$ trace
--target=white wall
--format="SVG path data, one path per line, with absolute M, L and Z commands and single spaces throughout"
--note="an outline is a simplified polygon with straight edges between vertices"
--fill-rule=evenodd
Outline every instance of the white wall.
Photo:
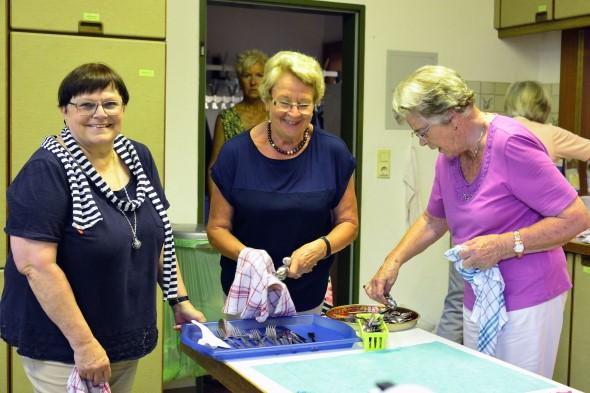
M 559 82 L 560 33 L 554 33 L 499 40 L 493 26 L 493 2 L 488 0 L 423 0 L 419 1 L 363 0 L 336 0 L 342 2 L 366 5 L 364 106 L 362 178 L 363 182 L 361 235 L 361 285 L 370 278 L 382 262 L 384 257 L 404 233 L 403 185 L 402 176 L 411 140 L 407 131 L 385 130 L 383 106 L 386 51 L 391 50 L 438 52 L 439 63 L 456 69 L 468 80 L 511 81 L 527 78 L 550 82 Z M 196 95 L 196 69 L 190 70 L 175 63 L 185 56 L 188 64 L 194 64 L 190 48 L 196 48 L 196 37 L 188 35 L 195 29 L 185 27 L 183 47 L 173 42 L 180 39 L 180 34 L 168 34 L 168 75 L 186 70 L 184 85 L 168 86 L 167 145 L 182 146 L 182 153 L 167 154 L 166 183 L 168 197 L 173 205 L 170 216 L 173 222 L 185 222 L 194 216 L 196 177 L 188 178 L 186 170 L 178 170 L 194 160 L 196 153 L 196 114 L 190 113 L 193 124 L 185 123 L 190 119 L 185 112 L 182 117 L 175 107 L 182 98 L 191 94 Z M 448 266 L 442 256 L 450 240 L 446 237 L 404 266 L 392 293 L 400 303 L 420 312 L 424 325 L 434 325 L 439 318 L 446 289 Z M 422 147 L 418 152 L 418 166 L 422 197 L 422 206 L 426 206 L 433 174 L 433 166 L 436 153 Z M 198 16 L 186 11 L 195 8 L 186 0 L 168 1 L 169 33 L 173 33 L 171 24 L 179 25 L 179 19 L 170 19 L 180 15 L 184 23 L 198 24 Z M 392 149 L 392 177 L 384 180 L 376 178 L 376 149 Z M 361 293 L 360 303 L 369 299 Z M 191 146 L 186 146 L 185 140 L 190 140 Z M 185 53 L 171 53 L 181 49 Z

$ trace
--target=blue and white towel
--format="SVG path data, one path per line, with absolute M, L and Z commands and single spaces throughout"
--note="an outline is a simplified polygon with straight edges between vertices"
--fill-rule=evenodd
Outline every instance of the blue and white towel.
M 464 246 L 458 245 L 444 252 L 445 257 L 454 264 L 454 267 L 471 286 L 475 294 L 475 302 L 471 316 L 471 321 L 478 324 L 479 328 L 478 345 L 478 351 L 493 356 L 495 353 L 497 338 L 499 333 L 508 320 L 503 291 L 505 286 L 499 267 L 496 265 L 486 270 L 482 270 L 475 268 L 463 268 L 463 260 L 459 257 L 459 253 Z

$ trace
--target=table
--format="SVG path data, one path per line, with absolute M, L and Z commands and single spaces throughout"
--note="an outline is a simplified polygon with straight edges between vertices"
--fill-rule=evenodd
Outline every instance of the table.
M 366 361 L 373 356 L 380 356 L 377 352 L 367 353 L 360 346 L 348 349 L 284 355 L 273 357 L 261 357 L 221 362 L 203 355 L 183 345 L 182 349 L 220 382 L 233 392 L 257 393 L 262 392 L 284 393 L 293 392 L 298 390 L 310 392 L 318 390 L 289 389 L 288 377 L 287 373 L 281 378 L 269 378 L 268 373 L 268 367 L 280 370 L 280 365 L 284 363 L 284 369 L 295 366 L 303 367 L 324 362 L 341 362 L 345 359 Z M 527 392 L 566 393 L 574 393 L 579 391 L 491 357 L 482 354 L 418 328 L 414 328 L 404 331 L 390 333 L 388 341 L 388 348 L 398 348 L 402 351 L 414 351 L 418 348 L 451 348 L 455 353 L 468 354 L 473 363 L 491 370 L 503 370 L 530 382 L 545 386 L 541 389 L 529 390 Z M 350 384 L 354 386 L 353 376 L 355 371 L 350 368 L 339 370 L 338 381 L 346 381 L 350 378 Z M 465 380 L 457 381 L 457 385 L 449 391 L 461 391 L 466 389 Z M 314 379 L 312 373 L 301 373 L 300 380 L 305 381 L 306 376 Z M 318 387 L 318 378 L 309 381 L 309 385 Z M 445 370 L 455 365 L 444 364 Z M 353 391 L 364 392 L 369 392 L 364 388 Z M 325 381 L 334 381 L 334 378 L 326 378 Z M 393 352 L 380 352 L 385 355 Z M 435 370 L 427 370 L 432 374 Z M 419 383 L 420 379 L 412 382 Z

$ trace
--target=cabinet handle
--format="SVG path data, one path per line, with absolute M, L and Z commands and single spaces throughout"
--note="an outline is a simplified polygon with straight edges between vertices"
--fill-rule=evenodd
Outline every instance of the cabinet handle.
M 79 23 L 78 32 L 83 34 L 102 35 L 103 35 L 103 26 L 101 22 L 100 22 L 79 21 Z
M 548 19 L 548 15 L 547 11 L 543 11 L 539 12 L 536 12 L 535 15 L 535 23 L 547 21 Z

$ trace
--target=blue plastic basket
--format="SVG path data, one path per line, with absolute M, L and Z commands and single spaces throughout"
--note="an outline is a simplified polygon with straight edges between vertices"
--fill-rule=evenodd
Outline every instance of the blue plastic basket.
M 220 360 L 244 358 L 251 357 L 326 350 L 351 347 L 360 340 L 353 328 L 345 323 L 316 315 L 297 315 L 289 317 L 270 318 L 264 323 L 259 323 L 254 320 L 237 320 L 231 321 L 232 325 L 243 330 L 259 329 L 262 333 L 266 326 L 272 323 L 279 328 L 284 327 L 304 338 L 306 342 L 297 344 L 279 345 L 272 345 L 265 340 L 265 346 L 244 348 L 233 348 L 229 349 L 209 347 L 197 344 L 197 340 L 201 338 L 201 331 L 197 326 L 190 324 L 182 325 L 181 342 L 192 349 L 201 353 Z M 218 329 L 218 322 L 206 322 L 207 327 L 214 332 Z M 309 332 L 314 334 L 314 342 L 310 337 Z

